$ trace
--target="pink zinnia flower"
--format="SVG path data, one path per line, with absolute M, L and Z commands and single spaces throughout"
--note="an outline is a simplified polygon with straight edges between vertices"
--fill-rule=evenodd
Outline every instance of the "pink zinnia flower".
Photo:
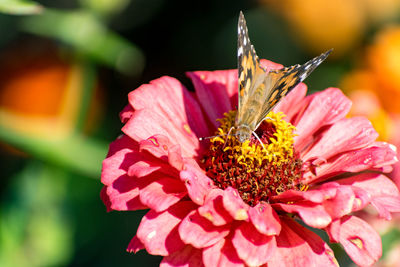
M 263 150 L 258 141 L 252 139 L 241 144 L 232 136 L 217 137 L 206 141 L 198 141 L 200 137 L 226 134 L 234 118 L 234 110 L 237 104 L 237 70 L 221 71 L 201 71 L 188 73 L 197 93 L 190 93 L 176 78 L 162 77 L 140 87 L 129 94 L 129 105 L 120 113 L 124 134 L 111 144 L 108 156 L 103 162 L 102 179 L 104 186 L 101 195 L 108 210 L 128 210 L 149 209 L 148 213 L 143 217 L 136 234 L 132 239 L 127 250 L 133 253 L 145 248 L 149 254 L 164 256 L 160 266 L 257 266 L 267 264 L 271 266 L 337 266 L 337 262 L 331 249 L 318 235 L 301 225 L 300 220 L 308 226 L 326 231 L 332 242 L 340 243 L 357 265 L 372 265 L 382 254 L 380 237 L 367 222 L 351 214 L 371 204 L 384 219 L 391 219 L 391 212 L 400 211 L 400 197 L 398 189 L 383 173 L 391 171 L 391 165 L 397 161 L 394 145 L 375 141 L 377 134 L 367 119 L 361 117 L 345 118 L 352 103 L 337 88 L 329 88 L 321 92 L 306 96 L 306 85 L 300 84 L 282 100 L 257 131 L 267 150 Z M 265 67 L 279 68 L 283 66 L 267 61 L 261 61 Z

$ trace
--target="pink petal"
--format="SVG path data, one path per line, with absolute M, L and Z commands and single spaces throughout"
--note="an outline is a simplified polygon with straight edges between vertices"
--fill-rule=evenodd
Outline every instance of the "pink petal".
M 160 161 L 157 161 L 154 157 L 150 160 L 146 159 L 144 153 L 138 153 L 139 155 L 139 161 L 135 162 L 132 162 L 132 164 L 129 168 L 127 172 L 129 176 L 138 178 L 150 175 L 156 171 L 170 176 L 177 177 L 179 176 L 179 172 L 175 169 L 170 166 L 170 165 Z
M 204 249 L 203 252 L 203 262 L 206 267 L 221 267 L 225 266 L 240 267 L 245 266 L 242 260 L 238 256 L 234 247 L 229 239 L 222 239 L 214 245 Z
M 308 97 L 309 104 L 299 120 L 295 125 L 297 129 L 296 131 L 295 144 L 296 149 L 300 151 L 307 146 L 310 142 L 313 134 L 324 125 L 331 124 L 343 118 L 348 112 L 351 106 L 351 102 L 338 88 L 329 88 L 321 92 L 316 93 Z
M 109 149 L 109 151 L 107 155 L 107 158 L 113 155 L 117 152 L 124 149 L 127 149 L 127 151 L 138 151 L 139 149 L 138 143 L 129 137 L 123 134 L 122 134 L 114 141 L 110 144 Z
M 205 198 L 209 191 L 213 188 L 213 184 L 212 180 L 205 175 L 203 170 L 199 167 L 195 161 L 185 160 L 184 170 L 180 172 L 180 177 L 181 181 L 185 184 L 189 196 L 193 202 L 199 205 L 203 205 Z
M 367 146 L 373 142 L 378 137 L 378 133 L 374 129 L 369 121 L 363 117 L 355 117 L 348 119 L 342 119 L 334 124 L 326 131 L 322 135 L 315 145 L 301 158 L 305 161 L 315 158 L 320 159 L 328 159 L 336 154 Z
M 223 205 L 223 194 L 224 196 L 223 190 L 219 189 L 212 189 L 208 194 L 203 205 L 198 208 L 199 214 L 207 219 L 215 225 L 218 226 L 224 225 L 231 222 L 234 219 L 230 215 L 225 209 Z
M 385 153 L 384 152 L 384 156 L 380 161 L 376 162 L 373 166 L 373 168 L 379 168 L 384 166 L 396 164 L 399 161 L 397 157 L 397 147 L 392 144 L 388 144 L 390 143 L 375 141 L 377 142 L 372 143 L 371 146 L 373 148 L 378 148 L 382 149 Z
M 292 119 L 294 119 L 295 115 L 299 112 L 302 107 L 303 109 L 303 105 L 300 104 L 303 100 L 305 96 L 307 91 L 307 87 L 304 83 L 300 83 L 275 106 L 273 110 L 276 112 L 282 112 L 286 115 L 284 119 L 289 122 L 292 122 Z
M 311 189 L 307 191 L 288 190 L 274 197 L 271 199 L 275 202 L 287 203 L 291 202 L 310 201 L 314 203 L 323 203 L 327 199 L 333 198 L 336 194 L 337 186 L 330 186 L 333 184 L 324 184 L 323 187 L 316 189 Z
M 211 123 L 212 123 L 216 129 L 220 124 L 216 120 L 223 117 L 224 113 L 234 109 L 236 109 L 237 104 L 238 78 L 237 69 L 232 70 L 214 71 L 205 71 L 187 72 L 187 76 L 191 79 L 196 91 L 196 95 Z
M 248 214 L 249 214 L 250 220 L 253 224 L 256 229 L 261 233 L 267 235 L 278 235 L 281 230 L 281 226 L 279 218 L 277 214 L 268 203 L 261 203 L 261 202 L 254 207 L 250 207 Z
M 328 160 L 327 163 L 317 166 L 315 172 L 318 175 L 315 175 L 310 171 L 304 174 L 304 180 L 306 184 L 319 181 L 325 180 L 331 177 L 347 172 L 352 172 L 354 173 L 363 171 L 369 169 L 378 168 L 382 168 L 383 166 L 390 165 L 396 162 L 396 152 L 390 148 L 390 145 L 376 142 L 374 143 L 376 144 L 366 148 L 354 150 L 341 154 Z
M 268 260 L 274 252 L 276 248 L 276 243 L 275 236 L 267 236 L 262 234 L 258 232 L 252 224 L 247 222 L 242 222 L 239 227 L 235 230 L 234 235 L 232 239 L 232 243 L 235 248 L 239 258 L 243 260 L 247 265 L 252 266 L 258 266 L 267 263 Z
M 190 130 L 189 125 L 179 121 L 171 121 L 162 114 L 154 112 L 151 108 L 148 109 L 142 109 L 135 111 L 130 120 L 123 126 L 122 130 L 126 135 L 139 142 L 152 137 L 155 135 L 164 135 L 174 144 L 180 144 L 181 146 L 183 155 L 187 157 L 193 157 L 197 155 L 197 151 L 200 146 L 198 138 Z
M 129 176 L 127 173 L 131 165 L 145 157 L 142 153 L 125 148 L 109 155 L 110 156 L 103 161 L 102 178 L 102 183 L 108 186 L 106 190 L 112 209 L 121 210 L 129 210 L 142 209 L 147 207 L 139 201 L 139 189 L 145 186 L 158 178 L 160 174 L 156 171 L 150 172 L 152 173 L 139 181 L 136 177 Z
M 140 151 L 146 151 L 152 154 L 156 157 L 161 159 L 166 162 L 170 165 L 177 170 L 182 170 L 183 166 L 183 160 L 180 147 L 179 145 L 172 145 L 168 138 L 162 135 L 154 135 L 145 140 L 143 140 L 139 143 L 140 147 Z M 173 172 L 172 170 L 168 170 L 168 172 Z
M 131 239 L 131 240 L 127 248 L 127 252 L 132 253 L 132 252 L 135 253 L 145 248 L 142 242 L 138 239 L 136 235 Z
M 179 232 L 180 236 L 184 243 L 189 244 L 197 248 L 202 248 L 210 246 L 216 243 L 228 235 L 230 230 L 230 225 L 217 226 L 213 225 L 210 221 L 203 217 L 195 211 L 191 211 L 183 220 L 179 226 Z
M 167 161 L 168 155 L 168 151 L 169 149 L 172 145 L 167 137 L 163 135 L 154 135 L 144 140 L 140 141 L 139 143 L 140 147 L 140 151 L 144 150 L 147 151 L 155 156 L 155 157 L 160 158 L 165 161 Z
M 124 123 L 125 123 L 131 118 L 134 111 L 131 105 L 129 104 L 127 105 L 126 105 L 122 111 L 121 111 L 119 115 L 120 117 L 121 122 Z
M 185 137 L 192 136 L 203 136 L 209 134 L 208 128 L 199 105 L 197 101 L 177 79 L 165 76 L 149 82 L 151 84 L 145 84 L 128 94 L 129 102 L 135 110 L 147 109 L 162 116 L 164 121 L 169 121 L 170 123 L 168 127 L 180 129 Z M 182 144 L 182 140 L 176 138 L 174 144 Z M 157 134 L 154 131 L 152 135 Z M 164 129 L 169 131 L 172 129 Z
M 272 61 L 264 59 L 261 59 L 260 62 L 260 66 L 266 70 L 273 69 L 279 69 L 283 68 L 283 65 L 278 63 L 276 63 Z
M 323 202 L 323 206 L 325 210 L 329 213 L 331 218 L 334 219 L 339 218 L 352 212 L 353 210 L 354 203 L 356 198 L 354 193 L 350 186 L 337 186 L 336 190 L 336 194 L 334 198 L 327 199 Z M 330 183 L 333 184 L 338 185 L 335 183 Z
M 202 254 L 201 250 L 193 248 L 192 246 L 188 245 L 182 249 L 166 257 L 164 257 L 160 264 L 160 267 L 178 267 L 176 266 L 183 267 L 203 267 L 202 258 Z
M 139 177 L 146 176 L 158 170 L 163 170 L 160 165 L 156 165 L 154 166 L 151 161 L 139 161 L 134 163 L 129 167 L 128 171 L 128 175 L 132 177 Z
M 223 204 L 225 208 L 232 217 L 236 220 L 248 220 L 248 214 L 249 206 L 245 203 L 244 203 L 236 189 L 231 188 L 233 187 L 228 187 L 228 188 L 224 190 Z
M 292 267 L 315 266 L 332 266 L 337 267 L 338 264 L 334 256 L 333 252 L 325 242 L 316 234 L 300 225 L 291 219 L 287 218 L 281 218 L 282 225 L 282 229 L 279 236 L 276 237 L 277 247 L 275 251 L 270 258 L 268 262 L 268 266 L 279 267 L 294 266 Z
M 185 202 L 180 202 L 171 207 L 167 210 L 163 212 L 155 212 L 154 210 L 150 210 L 142 219 L 137 231 L 137 237 L 144 245 L 148 253 L 155 255 L 159 255 L 166 256 L 183 248 L 184 244 L 179 237 L 178 229 L 178 225 L 187 214 L 197 207 L 190 201 L 183 201 Z
M 184 163 L 183 160 L 180 147 L 179 145 L 174 145 L 176 146 L 172 146 L 168 151 L 168 161 L 170 165 L 174 167 L 178 170 L 182 170 L 183 168 Z
M 179 180 L 168 178 L 163 178 L 158 180 L 151 183 L 145 187 L 140 190 L 140 199 L 142 203 L 157 212 L 164 211 L 187 195 L 186 189 L 182 182 Z
M 297 213 L 307 225 L 316 228 L 323 228 L 331 223 L 331 218 L 329 214 L 322 205 L 316 204 L 309 202 L 300 202 L 302 203 L 287 204 L 281 203 L 271 204 L 275 209 L 282 210 L 289 213 Z
M 313 210 L 325 219 L 326 213 L 333 219 L 338 218 L 364 206 L 369 202 L 369 198 L 365 195 L 364 191 L 356 190 L 349 186 L 343 185 L 334 182 L 330 182 L 324 184 L 318 188 L 315 188 L 304 192 L 300 191 L 287 191 L 276 197 L 272 200 L 282 202 L 283 204 L 275 206 L 283 209 L 288 212 L 292 212 L 298 210 L 298 212 L 302 212 L 302 216 L 310 216 L 308 207 L 304 210 L 305 207 L 309 206 L 311 207 L 316 204 L 322 204 L 321 206 Z M 326 220 L 323 225 L 319 224 L 313 226 L 319 228 L 330 221 Z M 311 218 L 301 217 L 306 220 L 311 220 Z M 293 204 L 296 206 L 289 206 Z M 291 204 L 285 204 L 286 203 L 293 203 Z
M 107 186 L 107 194 L 109 197 L 111 204 L 110 208 L 113 210 L 125 211 L 126 210 L 136 210 L 147 209 L 148 207 L 141 202 L 139 196 L 139 189 L 135 188 L 127 192 L 121 193 L 114 189 L 114 188 L 109 186 L 108 188 Z
M 331 227 L 327 230 L 331 237 L 335 236 L 342 245 L 347 253 L 358 266 L 369 266 L 376 262 L 382 256 L 382 249 L 380 236 L 369 224 L 357 217 L 353 216 L 346 216 L 334 222 L 333 222 Z M 336 233 L 331 233 L 334 229 Z
M 111 207 L 120 210 L 128 210 L 126 203 L 139 195 L 138 186 L 135 178 L 129 176 L 122 170 L 115 170 L 114 173 L 115 177 L 113 177 L 107 172 L 111 172 L 111 168 L 105 171 L 103 167 L 102 182 L 107 186 L 106 193 L 111 203 Z M 103 166 L 114 163 L 106 160 L 103 161 Z M 113 180 L 109 179 L 112 177 Z
M 103 186 L 100 192 L 100 198 L 101 198 L 103 202 L 106 207 L 107 212 L 109 212 L 113 209 L 111 209 L 111 204 L 112 204 L 108 195 L 107 194 L 107 186 Z
M 138 158 L 138 152 L 132 150 L 127 148 L 125 148 L 115 152 L 111 155 L 110 155 L 103 161 L 102 165 L 101 182 L 105 185 L 111 185 L 115 180 L 124 175 L 126 175 L 130 165 L 134 163 L 140 156 Z
M 376 208 L 380 216 L 388 220 L 392 219 L 391 218 L 391 212 L 400 212 L 400 194 L 398 189 L 396 185 L 389 179 L 385 176 L 381 174 L 377 173 L 365 173 L 355 176 L 337 181 L 338 183 L 351 185 L 356 188 L 359 188 L 365 191 L 369 194 L 371 200 L 371 204 Z

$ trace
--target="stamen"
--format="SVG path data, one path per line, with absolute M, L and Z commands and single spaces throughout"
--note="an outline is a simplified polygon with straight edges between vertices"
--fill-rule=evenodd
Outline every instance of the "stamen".
M 266 116 L 268 117 L 258 128 L 249 139 L 242 143 L 238 139 L 236 135 L 231 133 L 234 129 L 234 123 L 236 114 L 235 110 L 225 114 L 225 117 L 219 120 L 221 124 L 217 131 L 218 135 L 210 139 L 210 146 L 208 151 L 204 156 L 202 160 L 203 166 L 208 176 L 212 178 L 217 186 L 224 189 L 230 186 L 236 188 L 244 201 L 250 205 L 255 205 L 260 201 L 265 201 L 269 202 L 271 197 L 290 189 L 301 190 L 307 189 L 300 182 L 303 174 L 302 167 L 302 162 L 293 147 L 295 127 L 283 120 L 284 114 L 271 112 Z M 226 139 L 221 137 L 226 135 Z

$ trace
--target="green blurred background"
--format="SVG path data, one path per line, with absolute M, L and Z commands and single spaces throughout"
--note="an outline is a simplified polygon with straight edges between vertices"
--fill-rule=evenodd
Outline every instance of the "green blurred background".
M 185 71 L 228 69 L 236 67 L 237 20 L 240 9 L 245 13 L 250 36 L 259 56 L 286 65 L 301 63 L 333 47 L 334 53 L 306 81 L 310 91 L 317 91 L 332 86 L 342 86 L 355 103 L 365 103 L 353 91 L 367 92 L 368 100 L 375 101 L 372 112 L 355 109 L 354 114 L 368 116 L 380 133 L 382 140 L 398 143 L 394 129 L 400 125 L 397 120 L 400 110 L 400 45 L 398 29 L 400 3 L 396 0 L 316 0 L 202 1 L 130 0 L 53 0 L 41 1 L 5 0 L 0 2 L 0 156 L 1 171 L 0 190 L 0 266 L 157 266 L 161 258 L 148 255 L 142 251 L 135 255 L 125 251 L 145 211 L 133 212 L 107 212 L 99 197 L 101 164 L 106 155 L 109 143 L 122 133 L 118 114 L 127 103 L 127 94 L 142 84 L 164 75 L 176 77 L 192 91 L 192 87 L 185 75 Z M 383 264 L 390 267 L 390 252 L 398 247 L 398 231 L 392 224 L 383 226 L 371 220 L 383 236 L 384 248 Z M 341 265 L 351 264 L 339 247 L 335 246 L 336 255 Z M 382 82 L 388 89 L 382 92 Z M 395 183 L 398 175 L 392 174 Z

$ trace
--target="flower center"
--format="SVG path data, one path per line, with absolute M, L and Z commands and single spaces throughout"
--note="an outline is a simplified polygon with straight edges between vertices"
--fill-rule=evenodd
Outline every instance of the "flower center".
M 289 123 L 283 120 L 284 114 L 271 112 L 267 115 L 268 119 L 261 124 L 256 131 L 260 141 L 252 135 L 250 139 L 242 143 L 238 139 L 234 134 L 234 130 L 227 136 L 230 130 L 234 125 L 236 111 L 231 111 L 224 114 L 226 116 L 219 120 L 221 124 L 217 132 L 218 136 L 210 139 L 210 145 L 209 149 L 205 154 L 202 160 L 203 166 L 208 177 L 210 177 L 219 188 L 224 189 L 230 186 L 237 189 L 242 199 L 249 205 L 254 206 L 261 201 L 270 202 L 270 198 L 283 192 L 290 189 L 302 190 L 304 187 L 300 182 L 303 173 L 302 168 L 303 163 L 295 151 L 293 146 L 294 140 L 294 133 L 295 127 Z

